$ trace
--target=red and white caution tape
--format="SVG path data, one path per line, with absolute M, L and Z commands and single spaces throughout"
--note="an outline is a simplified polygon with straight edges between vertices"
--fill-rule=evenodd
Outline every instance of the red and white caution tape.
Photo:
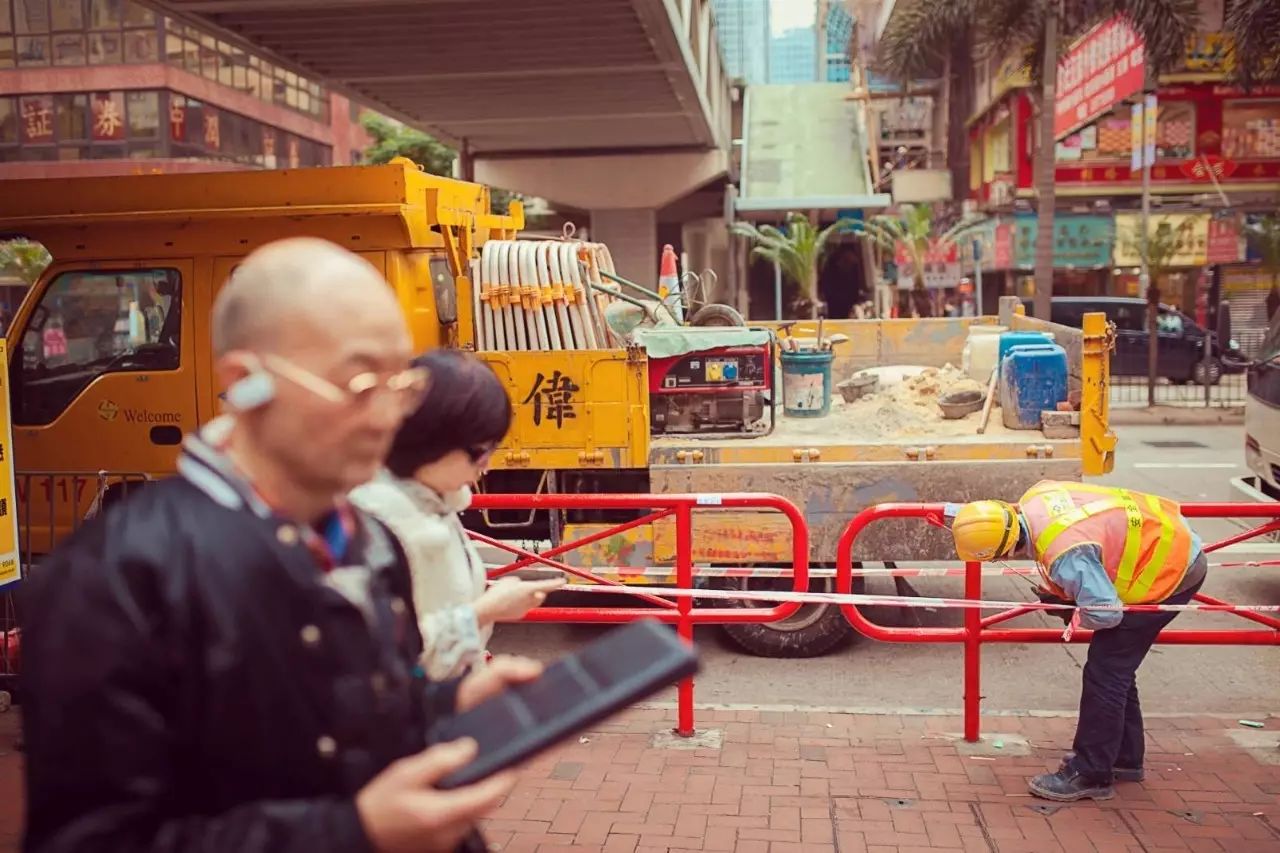
M 702 600 L 758 601 L 763 602 L 905 607 L 933 609 L 965 609 L 1004 610 L 1012 609 L 1041 610 L 1074 609 L 1074 605 L 1047 603 L 1037 601 L 979 600 L 917 596 L 850 594 L 793 591 L 689 589 L 641 586 L 581 585 L 570 588 L 574 592 L 644 595 Z M 1280 605 L 1186 604 L 1126 604 L 1090 606 L 1084 609 L 1091 611 L 1160 612 L 1200 611 L 1205 612 L 1246 612 L 1265 613 L 1280 612 Z

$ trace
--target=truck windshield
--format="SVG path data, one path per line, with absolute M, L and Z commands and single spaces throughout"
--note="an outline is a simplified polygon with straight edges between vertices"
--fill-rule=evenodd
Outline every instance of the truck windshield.
M 100 375 L 115 372 L 174 370 L 179 367 L 180 333 L 180 276 L 175 269 L 143 269 L 112 271 L 71 271 L 60 273 L 45 290 L 22 331 L 20 363 L 15 358 L 13 383 L 13 421 L 21 426 L 50 424 Z

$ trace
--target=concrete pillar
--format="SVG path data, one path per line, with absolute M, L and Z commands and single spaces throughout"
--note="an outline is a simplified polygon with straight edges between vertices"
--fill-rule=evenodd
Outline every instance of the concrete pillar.
M 591 209 L 590 234 L 592 242 L 602 242 L 608 246 L 616 269 L 619 275 L 645 287 L 657 290 L 659 256 L 662 248 L 658 243 L 656 209 L 615 209 Z

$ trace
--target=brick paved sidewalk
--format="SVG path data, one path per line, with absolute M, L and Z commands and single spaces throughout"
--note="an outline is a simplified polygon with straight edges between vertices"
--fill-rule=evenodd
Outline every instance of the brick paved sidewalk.
M 510 798 L 487 824 L 486 833 L 496 849 L 512 853 L 574 851 L 614 853 L 676 853 L 680 851 L 736 851 L 742 853 L 926 853 L 961 850 L 982 853 L 1213 851 L 1280 851 L 1280 716 L 1268 719 L 1262 732 L 1240 727 L 1234 719 L 1211 717 L 1154 718 L 1148 721 L 1148 780 L 1142 784 L 1121 784 L 1112 802 L 1057 806 L 1027 796 L 1025 777 L 1055 766 L 1074 732 L 1072 718 L 992 715 L 983 721 L 990 735 L 985 755 L 971 756 L 949 734 L 962 730 L 959 717 L 798 712 L 699 710 L 704 747 L 671 738 L 672 708 L 639 708 L 628 711 L 530 765 Z M 12 748 L 19 715 L 0 714 L 0 851 L 16 850 L 21 814 L 21 758 Z
M 1280 851 L 1280 751 L 1275 745 L 1280 718 L 1271 718 L 1262 732 L 1241 728 L 1233 718 L 1159 718 L 1148 721 L 1147 782 L 1120 785 L 1116 799 L 1100 804 L 1056 805 L 1028 796 L 1025 778 L 1055 767 L 1073 737 L 1074 719 L 1063 717 L 988 717 L 984 722 L 992 737 L 983 756 L 968 756 L 949 734 L 962 731 L 959 717 L 718 710 L 699 710 L 698 723 L 719 746 L 685 749 L 665 736 L 675 717 L 671 709 L 634 709 L 531 765 L 513 794 L 486 828 L 490 839 L 501 851 L 648 853 L 707 850 L 746 853 L 924 853 L 964 850 L 979 853 L 1037 853 L 1097 851 Z

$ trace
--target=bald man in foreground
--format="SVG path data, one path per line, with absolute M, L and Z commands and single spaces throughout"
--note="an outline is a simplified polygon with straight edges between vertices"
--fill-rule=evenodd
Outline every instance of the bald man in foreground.
M 420 399 L 428 378 L 410 369 L 410 340 L 390 288 L 367 262 L 323 240 L 294 239 L 265 246 L 248 257 L 220 293 L 213 314 L 214 357 L 230 411 L 185 443 L 177 477 L 148 487 L 75 534 L 32 579 L 25 604 L 24 679 L 28 819 L 23 847 L 29 851 L 445 851 L 486 849 L 473 828 L 478 818 L 498 804 L 513 784 L 509 774 L 445 793 L 431 785 L 474 755 L 471 741 L 423 748 L 430 723 L 541 672 L 536 662 L 507 658 L 456 682 L 428 683 L 417 665 L 421 647 L 406 568 L 388 533 L 341 498 L 376 472 L 402 418 Z

